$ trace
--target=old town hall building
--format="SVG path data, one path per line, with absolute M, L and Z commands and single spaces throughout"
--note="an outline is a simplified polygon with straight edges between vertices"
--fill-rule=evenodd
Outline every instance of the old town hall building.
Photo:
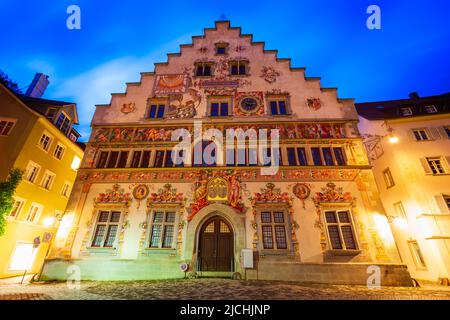
M 181 45 L 180 53 L 168 54 L 168 62 L 155 64 L 154 72 L 142 72 L 140 82 L 127 84 L 126 93 L 113 93 L 110 104 L 97 106 L 92 122 L 92 133 L 65 214 L 72 223 L 66 239 L 53 247 L 42 274 L 43 279 L 66 279 L 71 266 L 77 265 L 82 279 L 111 280 L 177 278 L 188 276 L 233 276 L 237 278 L 295 280 L 335 283 L 365 283 L 377 265 L 382 285 L 409 284 L 411 280 L 405 266 L 401 265 L 357 125 L 358 118 L 352 99 L 338 99 L 336 88 L 321 88 L 320 79 L 305 77 L 305 68 L 292 68 L 289 59 L 277 58 L 277 50 L 265 50 L 263 42 L 252 42 L 252 35 L 241 34 L 241 28 L 231 27 L 229 21 L 218 21 L 214 28 L 206 28 L 203 36 L 194 36 L 191 44 Z M 171 153 L 179 142 L 177 128 L 189 136 L 192 149 Z M 227 142 L 225 137 L 231 129 L 242 129 L 248 139 Z M 259 129 L 267 129 L 270 139 L 264 149 Z M 255 161 L 261 150 L 271 159 L 271 163 Z M 194 157 L 208 150 L 210 154 L 199 162 Z M 279 142 L 272 136 L 271 132 L 279 132 Z M 217 129 L 214 136 L 210 135 L 211 129 Z M 279 153 L 279 167 L 273 166 L 277 161 Z M 274 170 L 267 173 L 268 165 Z

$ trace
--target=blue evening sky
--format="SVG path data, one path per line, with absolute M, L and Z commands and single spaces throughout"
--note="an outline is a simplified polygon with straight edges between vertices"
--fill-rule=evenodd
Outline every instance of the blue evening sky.
M 269 0 L 251 1 L 240 0 L 178 1 L 142 1 L 70 0 L 22 1 L 0 0 L 0 25 L 2 32 L 0 56 L 0 68 L 23 87 L 28 85 L 37 71 L 50 75 L 50 83 L 44 98 L 73 101 L 78 104 L 80 123 L 78 128 L 86 141 L 90 131 L 89 126 L 95 104 L 110 103 L 110 92 L 124 92 L 126 82 L 139 81 L 141 71 L 152 71 L 154 62 L 166 61 L 166 53 L 179 51 L 179 44 L 191 42 L 191 35 L 201 35 L 204 27 L 212 27 L 223 13 L 233 26 L 241 26 L 243 33 L 253 33 L 255 41 L 266 41 L 266 49 L 279 49 L 279 57 L 291 57 L 293 67 L 306 67 L 307 76 L 322 77 L 322 87 L 336 87 L 341 98 L 356 98 L 356 102 L 404 98 L 412 91 L 418 91 L 421 96 L 450 92 L 450 1 L 397 0 L 393 1 L 370 0 L 300 1 Z M 72 3 L 81 7 L 81 30 L 67 30 L 66 25 L 66 9 Z M 366 9 L 371 3 L 381 7 L 381 30 L 369 30 L 366 26 Z

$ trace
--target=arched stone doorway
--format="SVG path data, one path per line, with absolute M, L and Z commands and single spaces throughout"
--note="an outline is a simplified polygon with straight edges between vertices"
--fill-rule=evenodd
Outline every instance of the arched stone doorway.
M 208 219 L 201 227 L 199 235 L 199 243 L 197 256 L 199 261 L 199 271 L 213 271 L 230 272 L 234 271 L 234 233 L 229 223 L 218 215 L 216 215 Z
M 226 205 L 218 203 L 213 203 L 200 210 L 187 225 L 186 236 L 184 244 L 183 257 L 184 260 L 190 263 L 195 271 L 200 271 L 200 264 L 198 252 L 200 246 L 201 232 L 207 221 L 213 217 L 218 216 L 226 222 L 233 233 L 233 271 L 242 273 L 242 269 L 240 261 L 240 253 L 242 249 L 246 247 L 246 239 L 245 214 L 239 213 L 232 208 Z

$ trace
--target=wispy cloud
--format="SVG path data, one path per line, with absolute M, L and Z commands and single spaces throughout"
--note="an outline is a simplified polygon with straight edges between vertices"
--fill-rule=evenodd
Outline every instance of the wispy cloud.
M 110 94 L 114 92 L 124 92 L 126 82 L 140 81 L 140 72 L 153 70 L 153 63 L 161 61 L 166 61 L 168 52 L 179 52 L 179 44 L 191 42 L 191 34 L 185 34 L 183 36 L 166 43 L 147 55 L 140 57 L 131 56 L 121 57 L 106 62 L 72 77 L 65 79 L 60 79 L 52 91 L 51 98 L 60 99 L 68 99 L 77 103 L 80 122 L 78 129 L 83 136 L 82 140 L 87 140 L 90 133 L 90 122 L 94 113 L 96 104 L 110 103 Z

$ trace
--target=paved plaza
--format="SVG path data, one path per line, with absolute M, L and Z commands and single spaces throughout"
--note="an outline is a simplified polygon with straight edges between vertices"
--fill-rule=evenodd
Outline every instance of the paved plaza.
M 372 299 L 403 300 L 450 300 L 450 288 L 441 286 L 430 286 L 417 288 L 413 287 L 383 287 L 379 289 L 372 289 L 362 286 L 324 285 L 274 281 L 252 281 L 221 279 L 188 279 L 180 280 L 137 281 L 131 282 L 81 282 L 79 289 L 70 289 L 65 282 L 36 283 L 23 285 L 11 284 L 0 284 L 0 300 L 108 300 L 121 299 L 144 300 L 174 299 L 179 300 L 257 300 L 335 300 L 339 299 L 352 300 L 359 299 L 368 300 Z

